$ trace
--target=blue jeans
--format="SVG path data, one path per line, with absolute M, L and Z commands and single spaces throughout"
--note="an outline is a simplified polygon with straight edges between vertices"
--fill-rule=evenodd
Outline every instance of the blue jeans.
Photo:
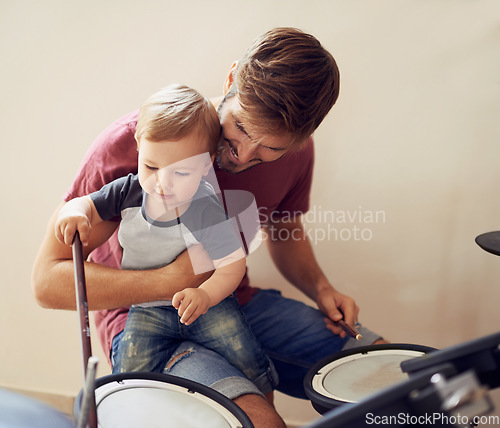
M 176 309 L 171 306 L 132 307 L 128 315 L 124 333 L 118 346 L 116 361 L 112 373 L 118 373 L 138 371 L 163 372 L 178 345 L 185 340 L 190 340 L 219 354 L 240 371 L 260 389 L 264 394 L 273 390 L 277 384 L 277 375 L 271 362 L 252 333 L 244 317 L 234 296 L 229 296 L 197 319 L 189 326 L 181 323 Z
M 363 337 L 359 342 L 349 337 L 343 339 L 326 329 L 323 315 L 320 311 L 301 302 L 283 297 L 278 290 L 260 290 L 249 303 L 245 304 L 241 308 L 253 333 L 266 353 L 271 358 L 278 373 L 279 379 L 277 390 L 295 397 L 307 399 L 303 385 L 303 379 L 310 367 L 320 360 L 345 349 L 371 344 L 381 337 L 364 327 L 358 328 Z M 221 356 L 195 343 L 185 341 L 174 351 L 173 356 L 176 360 L 175 364 L 169 365 L 165 372 L 199 382 L 213 388 L 232 399 L 242 395 L 258 391 L 255 386 Z M 113 343 L 112 359 L 113 361 L 122 334 L 115 336 Z
M 317 362 L 342 350 L 371 344 L 381 337 L 362 327 L 357 327 L 362 335 L 362 340 L 358 341 L 349 337 L 345 338 L 335 335 L 326 328 L 324 320 L 325 316 L 318 310 L 298 301 L 283 297 L 278 290 L 261 290 L 254 296 L 250 302 L 241 307 L 254 333 L 262 347 L 273 362 L 278 373 L 279 379 L 278 390 L 294 397 L 307 399 L 304 389 L 303 380 L 309 369 Z

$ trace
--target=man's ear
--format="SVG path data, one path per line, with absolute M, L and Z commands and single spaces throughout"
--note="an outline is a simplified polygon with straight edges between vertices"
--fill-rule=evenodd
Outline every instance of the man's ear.
M 231 87 L 234 81 L 234 73 L 237 67 L 239 61 L 235 61 L 231 66 L 231 67 L 227 76 L 224 83 L 223 91 L 224 95 L 226 95 Z

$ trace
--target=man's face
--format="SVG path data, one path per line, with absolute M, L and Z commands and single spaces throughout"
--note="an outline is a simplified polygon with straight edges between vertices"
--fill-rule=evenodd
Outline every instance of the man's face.
M 229 98 L 225 98 L 220 105 L 218 111 L 220 117 L 222 129 L 222 134 L 218 152 L 217 161 L 220 168 L 230 173 L 236 174 L 264 162 L 271 162 L 280 158 L 289 150 L 289 141 L 286 136 L 264 135 L 253 129 L 241 121 L 241 108 L 236 95 Z

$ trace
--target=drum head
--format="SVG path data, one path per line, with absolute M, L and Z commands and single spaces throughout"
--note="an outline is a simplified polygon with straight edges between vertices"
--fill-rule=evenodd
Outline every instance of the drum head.
M 405 344 L 390 344 L 388 345 L 374 345 L 341 352 L 332 357 L 322 360 L 309 371 L 305 379 L 305 389 L 314 406 L 320 413 L 346 403 L 356 403 L 368 396 L 383 389 L 408 379 L 408 375 L 402 371 L 400 366 L 403 361 L 420 357 L 434 348 L 431 348 Z
M 116 427 L 124 428 L 129 427 L 177 427 L 187 428 L 208 427 L 221 428 L 252 427 L 251 422 L 243 411 L 230 400 L 212 389 L 191 381 L 173 376 L 154 373 L 139 373 L 135 372 L 103 377 L 97 380 L 95 392 L 99 427 L 105 428 Z M 77 399 L 78 405 L 81 401 L 81 394 Z M 79 408 L 75 410 L 75 415 L 79 412 Z

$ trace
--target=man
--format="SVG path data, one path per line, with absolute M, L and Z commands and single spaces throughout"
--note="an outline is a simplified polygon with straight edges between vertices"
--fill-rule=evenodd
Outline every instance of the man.
M 301 379 L 310 367 L 320 359 L 346 348 L 358 345 L 335 323 L 343 318 L 351 326 L 356 323 L 359 309 L 354 300 L 333 288 L 318 265 L 300 220 L 300 214 L 308 210 L 314 156 L 312 134 L 335 103 L 339 92 L 339 72 L 334 59 L 313 36 L 291 28 L 276 28 L 259 37 L 239 62 L 233 64 L 225 81 L 224 97 L 212 100 L 220 116 L 222 135 L 216 166 L 217 179 L 222 190 L 245 190 L 255 195 L 271 258 L 288 281 L 316 302 L 319 311 L 296 301 L 283 298 L 278 291 L 250 288 L 248 277 L 244 278 L 237 291 L 238 300 L 254 334 L 273 361 L 279 376 L 279 390 L 290 395 L 305 398 Z M 118 222 L 103 222 L 93 229 L 85 254 L 107 242 L 93 253 L 86 269 L 89 306 L 91 310 L 101 310 L 94 316 L 103 345 L 113 361 L 130 304 L 171 299 L 174 293 L 186 287 L 196 287 L 205 279 L 205 275 L 193 276 L 187 255 L 182 255 L 167 267 L 146 272 L 118 270 L 121 254 L 115 235 L 106 242 L 117 228 Z M 219 356 L 195 344 L 185 342 L 180 345 L 166 367 L 166 372 L 207 384 L 232 399 L 246 411 L 256 427 L 277 427 L 285 425 L 272 406 L 239 374 Z M 115 178 L 137 170 L 137 156 L 134 135 L 138 112 L 133 112 L 116 122 L 101 134 L 86 155 L 76 179 L 65 199 L 89 193 Z M 53 229 L 59 206 L 50 223 L 33 269 L 33 281 L 36 298 L 43 307 L 74 309 L 73 275 L 70 249 L 55 240 Z M 373 343 L 381 338 L 362 327 L 363 344 Z

